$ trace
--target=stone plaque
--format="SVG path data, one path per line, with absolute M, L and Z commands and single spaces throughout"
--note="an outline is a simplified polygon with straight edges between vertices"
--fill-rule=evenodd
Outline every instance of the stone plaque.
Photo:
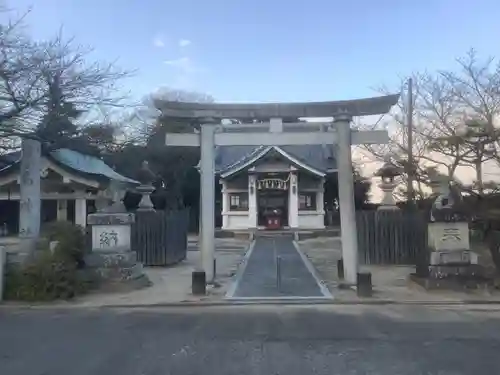
M 428 230 L 428 235 L 429 245 L 432 250 L 438 251 L 469 250 L 470 248 L 469 233 L 468 223 L 464 222 L 437 222 L 433 223 L 429 223 Z
M 94 225 L 92 228 L 92 247 L 94 251 L 129 251 L 131 247 L 131 229 L 130 225 Z

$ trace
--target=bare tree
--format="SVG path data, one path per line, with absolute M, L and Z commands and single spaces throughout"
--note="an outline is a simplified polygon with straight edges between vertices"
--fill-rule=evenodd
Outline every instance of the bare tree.
M 0 25 L 0 130 L 3 135 L 7 135 L 15 134 L 18 128 L 25 118 L 31 116 L 33 108 L 37 108 L 43 102 L 45 95 L 39 90 L 40 80 L 40 76 L 33 73 L 39 68 L 39 62 L 34 54 L 33 43 L 22 31 L 24 20 L 24 16 L 18 19 L 9 21 L 7 24 Z
M 437 168 L 458 185 L 463 187 L 463 183 L 457 178 L 457 168 L 462 167 L 473 167 L 477 177 L 473 188 L 482 192 L 484 188 L 482 168 L 485 162 L 498 159 L 498 132 L 495 123 L 500 113 L 500 65 L 493 59 L 479 60 L 475 51 L 471 50 L 462 58 L 457 59 L 458 69 L 453 71 L 426 72 L 413 75 L 414 87 L 414 113 L 413 154 L 416 162 L 414 166 L 407 166 L 408 153 L 406 120 L 407 104 L 404 96 L 392 116 L 391 121 L 385 125 L 391 133 L 391 143 L 384 147 L 371 146 L 364 149 L 380 161 L 388 153 L 394 156 L 406 169 L 413 168 L 417 186 L 416 193 L 423 196 L 427 184 L 429 168 Z M 482 137 L 464 137 L 463 126 L 471 120 L 482 125 Z
M 476 178 L 473 188 L 480 194 L 484 193 L 485 187 L 483 168 L 484 163 L 493 160 L 498 161 L 498 156 L 500 133 L 497 123 L 500 113 L 500 63 L 493 58 L 489 58 L 483 61 L 478 60 L 475 50 L 470 50 L 465 57 L 457 60 L 460 68 L 459 72 L 442 72 L 441 74 L 451 87 L 453 98 L 463 113 L 462 126 L 467 125 L 466 134 L 458 134 L 454 147 L 460 147 L 462 151 L 460 163 L 461 165 L 470 167 L 475 170 Z
M 120 92 L 117 81 L 132 74 L 118 69 L 114 65 L 89 61 L 90 50 L 77 45 L 73 39 L 65 39 L 61 32 L 49 41 L 37 42 L 23 32 L 24 17 L 0 26 L 0 136 L 3 146 L 9 147 L 16 144 L 12 137 L 32 132 L 46 114 L 55 113 L 69 103 L 77 113 L 83 114 L 91 112 L 97 107 L 122 106 L 125 96 Z M 80 122 L 84 122 L 84 117 L 80 117 Z
M 196 103 L 212 103 L 216 100 L 209 94 L 193 91 L 174 89 L 166 87 L 162 87 L 155 92 L 148 95 L 143 98 L 141 103 L 133 110 L 131 114 L 129 113 L 125 121 L 127 124 L 127 138 L 129 142 L 140 144 L 144 144 L 150 139 L 151 135 L 156 132 L 161 128 L 166 129 L 165 126 L 169 126 L 169 131 L 172 132 L 177 128 L 185 129 L 186 121 L 177 121 L 162 116 L 161 108 L 163 107 L 163 103 L 169 101 L 174 101 Z

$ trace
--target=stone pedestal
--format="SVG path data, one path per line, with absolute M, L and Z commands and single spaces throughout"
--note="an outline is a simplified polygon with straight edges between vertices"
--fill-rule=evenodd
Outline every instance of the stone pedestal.
M 142 264 L 137 262 L 137 253 L 131 249 L 131 228 L 135 218 L 134 214 L 126 213 L 118 213 L 101 212 L 88 215 L 87 222 L 91 226 L 92 242 L 92 252 L 86 257 L 85 261 L 87 266 L 95 269 L 103 282 L 124 282 L 136 284 L 139 286 L 144 286 L 149 285 L 149 281 L 144 274 Z
M 396 204 L 396 202 L 393 195 L 393 192 L 397 185 L 398 184 L 393 181 L 383 181 L 378 185 L 381 190 L 382 190 L 383 194 L 384 194 L 380 205 L 377 210 L 397 210 L 399 209 Z
M 156 189 L 153 186 L 149 185 L 141 185 L 136 188 L 137 192 L 141 194 L 142 195 L 141 200 L 139 203 L 138 208 L 139 211 L 154 211 L 154 206 L 151 200 L 151 196 L 152 192 Z
M 469 230 L 467 222 L 432 222 L 428 224 L 428 244 L 430 251 L 430 258 L 429 263 L 431 266 L 444 265 L 469 265 L 478 263 L 478 255 L 470 250 Z
M 419 265 L 419 269 L 416 275 L 413 275 L 412 279 L 423 286 L 427 289 L 454 289 L 458 290 L 466 288 L 476 288 L 481 284 L 485 284 L 486 280 L 482 275 L 482 269 L 478 264 L 478 254 L 470 250 L 469 233 L 468 222 L 432 222 L 428 224 L 428 239 L 429 253 L 424 265 Z

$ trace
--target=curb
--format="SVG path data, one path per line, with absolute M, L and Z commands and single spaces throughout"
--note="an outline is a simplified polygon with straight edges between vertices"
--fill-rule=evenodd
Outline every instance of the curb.
M 445 306 L 489 305 L 500 305 L 500 300 L 484 300 L 486 301 L 472 300 L 442 301 L 410 300 L 404 300 L 400 301 L 387 299 L 383 300 L 367 300 L 357 301 L 327 300 L 323 299 L 313 300 L 241 300 L 219 301 L 186 301 L 148 304 L 121 304 L 99 305 L 61 304 L 47 304 L 33 305 L 17 303 L 4 303 L 0 304 L 0 309 L 22 309 L 26 310 L 35 309 L 103 309 L 126 308 L 134 309 L 137 308 L 175 308 L 198 307 L 223 307 L 246 306 L 321 306 L 350 306 L 360 305 L 370 306 L 395 305 Z

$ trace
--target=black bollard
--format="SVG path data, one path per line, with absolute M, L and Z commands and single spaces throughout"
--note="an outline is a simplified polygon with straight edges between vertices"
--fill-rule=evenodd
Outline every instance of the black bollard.
M 416 276 L 424 278 L 429 276 L 429 265 L 424 263 L 417 263 L 416 266 Z
M 357 293 L 358 297 L 371 297 L 372 295 L 372 276 L 370 272 L 359 272 L 357 275 Z
M 337 268 L 338 276 L 339 280 L 344 280 L 344 270 L 343 259 L 339 259 L 338 261 L 337 259 Z
M 195 295 L 205 295 L 206 293 L 206 275 L 204 271 L 193 271 L 192 274 L 192 294 Z

